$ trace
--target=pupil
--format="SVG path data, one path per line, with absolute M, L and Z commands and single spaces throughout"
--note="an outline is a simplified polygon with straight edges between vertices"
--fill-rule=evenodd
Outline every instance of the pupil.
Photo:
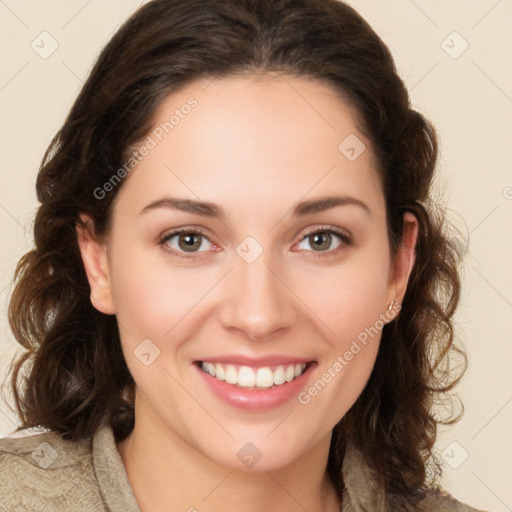
M 185 234 L 187 235 L 182 235 L 180 238 L 180 247 L 185 250 L 193 249 L 197 249 L 200 245 L 200 240 L 199 242 L 200 235 L 194 234 Z
M 328 248 L 330 244 L 330 234 L 328 233 L 317 233 L 313 235 L 314 239 L 313 247 L 314 245 L 318 248 Z M 327 241 L 327 244 L 323 244 L 326 246 L 322 247 L 322 241 Z M 318 246 L 317 243 L 319 240 L 320 244 Z

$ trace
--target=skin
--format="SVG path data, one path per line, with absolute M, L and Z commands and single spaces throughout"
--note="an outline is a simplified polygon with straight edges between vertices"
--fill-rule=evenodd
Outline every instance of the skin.
M 191 362 L 233 353 L 251 355 L 286 354 L 319 362 L 305 389 L 318 379 L 367 327 L 373 326 L 393 301 L 402 301 L 414 259 L 418 222 L 411 213 L 404 214 L 404 238 L 395 260 L 391 260 L 385 216 L 385 202 L 370 144 L 357 128 L 355 112 L 325 83 L 300 78 L 265 75 L 218 79 L 210 83 L 198 81 L 166 98 L 156 113 L 155 126 L 165 121 L 193 95 L 199 105 L 159 142 L 126 178 L 114 204 L 112 229 L 106 241 L 96 240 L 89 219 L 89 229 L 78 228 L 80 248 L 91 288 L 91 302 L 100 312 L 117 315 L 125 359 L 137 385 L 134 432 L 118 446 L 141 511 L 173 510 L 215 512 L 238 509 L 244 512 L 314 510 L 338 511 L 340 505 L 325 473 L 332 429 L 359 397 L 371 373 L 380 342 L 380 332 L 305 406 L 294 398 L 282 406 L 267 412 L 242 411 L 220 401 L 206 386 Z M 202 228 L 210 240 L 201 238 L 202 246 L 186 260 L 166 252 L 159 239 L 173 228 Z M 172 196 L 214 202 L 227 212 L 223 221 L 164 207 L 140 213 L 152 201 Z M 346 205 L 296 218 L 290 213 L 297 202 L 332 195 L 351 196 L 365 202 L 371 213 L 356 205 Z M 316 251 L 313 238 L 305 236 L 308 229 L 322 230 L 326 224 L 351 235 L 352 243 L 347 246 L 335 235 Z M 349 134 L 355 134 L 367 147 L 355 161 L 349 161 L 337 148 Z M 137 346 L 148 337 L 160 349 L 160 355 L 147 367 L 133 354 Z M 252 236 L 264 251 L 253 263 L 247 263 L 235 250 L 247 236 Z M 243 466 L 236 454 L 247 442 L 254 443 L 263 456 L 251 469 Z M 180 251 L 179 235 L 166 245 Z

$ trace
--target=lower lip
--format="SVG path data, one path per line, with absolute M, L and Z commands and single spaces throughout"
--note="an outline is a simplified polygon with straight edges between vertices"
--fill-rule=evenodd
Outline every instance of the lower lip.
M 274 409 L 284 404 L 299 393 L 304 386 L 310 375 L 314 370 L 316 363 L 310 363 L 303 374 L 299 377 L 287 383 L 267 389 L 259 389 L 241 388 L 218 379 L 205 372 L 195 363 L 193 365 L 200 374 L 205 382 L 216 396 L 226 403 L 237 408 L 252 411 L 262 411 Z

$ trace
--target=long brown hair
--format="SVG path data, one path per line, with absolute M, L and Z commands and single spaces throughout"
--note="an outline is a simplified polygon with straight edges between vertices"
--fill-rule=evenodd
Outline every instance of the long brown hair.
M 353 407 L 334 429 L 328 463 L 329 474 L 338 491 L 342 492 L 341 464 L 345 440 L 350 438 L 374 467 L 389 493 L 418 498 L 435 481 L 426 477 L 427 466 L 438 476 L 440 466 L 432 455 L 438 421 L 434 416 L 433 406 L 452 395 L 448 393 L 460 378 L 467 364 L 465 352 L 454 343 L 453 315 L 460 298 L 458 243 L 452 243 L 443 208 L 431 200 L 431 185 L 437 161 L 437 141 L 434 126 L 411 107 L 408 92 L 397 72 L 388 48 L 360 15 L 347 5 L 335 0 L 154 0 L 143 6 L 120 28 L 102 52 L 62 126 L 45 153 L 37 179 L 37 194 L 40 204 L 34 224 L 35 248 L 22 257 L 16 269 L 15 286 L 9 305 L 9 321 L 17 341 L 26 349 L 12 366 L 11 384 L 21 427 L 42 426 L 59 432 L 64 438 L 76 440 L 93 434 L 107 410 L 117 441 L 125 438 L 134 426 L 134 382 L 123 357 L 116 318 L 99 312 L 90 304 L 90 291 L 77 244 L 76 224 L 81 224 L 80 212 L 91 216 L 97 237 L 108 235 L 112 204 L 122 184 L 100 197 L 96 193 L 122 166 L 128 149 L 148 135 L 155 112 L 165 96 L 198 79 L 274 72 L 319 80 L 329 84 L 358 111 L 362 131 L 370 141 L 378 164 L 386 200 L 389 241 L 393 256 L 401 241 L 403 211 L 411 211 L 420 221 L 416 260 L 398 319 L 384 327 L 379 353 L 369 382 Z M 462 370 L 455 376 L 450 364 L 453 354 L 462 356 Z M 22 383 L 19 370 L 29 365 Z

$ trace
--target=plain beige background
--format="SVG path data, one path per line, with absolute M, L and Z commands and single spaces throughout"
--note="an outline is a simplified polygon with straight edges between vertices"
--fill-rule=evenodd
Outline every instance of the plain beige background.
M 389 1 L 349 0 L 391 48 L 400 73 L 409 88 L 414 106 L 434 122 L 441 142 L 439 189 L 450 209 L 450 217 L 467 231 L 470 242 L 463 277 L 463 295 L 456 321 L 470 357 L 470 366 L 459 392 L 467 412 L 456 426 L 442 430 L 436 448 L 445 460 L 444 486 L 460 500 L 490 511 L 511 511 L 512 503 L 512 317 L 512 0 L 393 0 Z M 1 153 L 0 221 L 2 248 L 0 259 L 0 380 L 17 346 L 7 324 L 6 311 L 15 263 L 32 246 L 31 225 L 37 206 L 34 187 L 37 169 L 47 145 L 61 124 L 101 48 L 140 2 L 135 0 L 55 0 L 49 3 L 32 0 L 0 0 L 0 34 L 3 51 L 0 71 Z M 5 403 L 0 403 L 0 438 L 12 432 L 17 421 Z

